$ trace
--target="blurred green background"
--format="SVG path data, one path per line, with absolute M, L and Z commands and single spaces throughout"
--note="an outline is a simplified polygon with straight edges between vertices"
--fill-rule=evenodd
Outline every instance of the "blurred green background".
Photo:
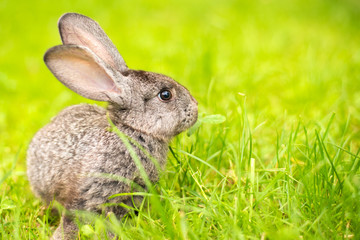
M 200 102 L 200 111 L 225 114 L 233 110 L 233 97 L 239 92 L 247 94 L 247 105 L 253 114 L 274 117 L 283 116 L 285 111 L 290 115 L 299 115 L 311 119 L 319 119 L 334 111 L 341 115 L 353 114 L 359 117 L 360 94 L 358 90 L 360 86 L 360 10 L 360 2 L 355 0 L 282 1 L 280 0 L 254 1 L 119 1 L 13 1 L 1 0 L 0 6 L 0 120 L 1 144 L 13 153 L 20 144 L 25 144 L 29 137 L 52 116 L 65 106 L 86 100 L 69 91 L 56 80 L 48 70 L 42 60 L 43 55 L 48 48 L 61 43 L 57 28 L 57 20 L 64 12 L 78 12 L 96 19 L 112 39 L 127 63 L 132 68 L 159 72 L 169 75 L 190 89 L 193 94 Z
M 34 201 L 25 174 L 25 154 L 27 146 L 34 133 L 64 107 L 81 102 L 90 102 L 67 89 L 52 75 L 43 62 L 43 55 L 48 48 L 61 44 L 56 22 L 64 12 L 78 12 L 97 20 L 114 43 L 130 68 L 159 72 L 170 76 L 187 87 L 199 103 L 199 111 L 208 114 L 221 114 L 227 117 L 227 122 L 221 128 L 232 129 L 229 137 L 238 133 L 238 116 L 239 98 L 246 94 L 246 106 L 250 124 L 254 128 L 264 122 L 261 132 L 254 132 L 254 148 L 264 160 L 272 158 L 277 131 L 285 131 L 291 128 L 294 121 L 300 119 L 311 126 L 322 125 L 334 111 L 335 115 L 334 138 L 339 135 L 350 115 L 349 130 L 352 139 L 349 148 L 355 152 L 360 146 L 360 0 L 308 0 L 216 1 L 194 0 L 147 1 L 143 0 L 125 1 L 47 1 L 43 0 L 23 1 L 0 0 L 0 179 L 7 175 L 17 158 L 16 166 L 6 184 L 1 186 L 1 194 L 7 194 L 11 191 L 21 193 L 15 196 L 17 203 Z M 204 139 L 218 130 L 215 126 L 208 132 L 204 132 L 199 136 Z
M 355 0 L 339 1 L 334 0 L 298 1 L 141 1 L 14 1 L 1 0 L 0 5 L 0 115 L 1 150 L 0 157 L 11 158 L 21 145 L 24 149 L 33 133 L 42 126 L 63 107 L 86 100 L 68 90 L 55 79 L 42 61 L 43 55 L 48 48 L 61 43 L 57 27 L 57 20 L 64 12 L 77 12 L 90 16 L 99 22 L 118 48 L 130 68 L 166 73 L 187 87 L 200 102 L 200 111 L 227 115 L 235 109 L 237 92 L 247 94 L 247 103 L 255 125 L 268 119 L 276 119 L 286 114 L 312 120 L 320 120 L 333 111 L 342 117 L 353 114 L 354 130 L 359 130 L 360 82 L 360 2 Z

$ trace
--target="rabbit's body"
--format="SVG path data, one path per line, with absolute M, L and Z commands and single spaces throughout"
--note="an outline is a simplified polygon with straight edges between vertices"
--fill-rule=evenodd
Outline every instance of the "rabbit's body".
M 114 194 L 137 191 L 134 186 L 145 188 L 145 182 L 138 167 L 125 144 L 116 133 L 110 131 L 109 118 L 121 132 L 137 142 L 131 143 L 150 181 L 156 183 L 159 174 L 154 159 L 158 161 L 160 168 L 164 166 L 166 159 L 168 144 L 171 138 L 192 126 L 197 121 L 197 103 L 186 88 L 165 75 L 149 72 L 129 69 L 114 45 L 96 22 L 85 16 L 74 13 L 63 14 L 59 21 L 59 29 L 63 44 L 49 49 L 44 56 L 44 61 L 53 74 L 67 87 L 86 98 L 109 103 L 107 110 L 100 107 L 85 104 L 69 107 L 64 110 L 34 136 L 27 153 L 27 174 L 34 193 L 48 203 L 54 199 L 61 203 L 69 210 L 87 210 L 95 212 L 113 212 L 120 217 L 127 211 L 119 203 L 130 205 L 141 197 L 131 197 L 124 195 L 109 199 Z M 70 216 L 63 216 L 61 224 L 54 233 L 53 239 L 73 239 L 78 229 Z
M 139 172 L 127 149 L 117 134 L 109 131 L 110 127 L 105 109 L 94 105 L 82 104 L 69 107 L 60 112 L 53 120 L 35 135 L 29 147 L 28 154 L 28 176 L 36 194 L 48 203 L 54 199 L 70 209 L 97 211 L 101 210 L 101 204 L 110 202 L 109 197 L 115 194 L 125 192 L 131 192 L 130 185 L 126 180 L 132 181 L 145 188 L 144 182 L 140 176 Z M 165 162 L 167 151 L 167 142 L 153 137 L 124 125 L 115 118 L 111 121 L 116 122 L 116 127 L 125 134 L 136 141 L 163 166 Z M 152 160 L 147 157 L 143 151 L 134 146 L 133 147 L 152 182 L 157 182 L 158 172 Z M 109 210 L 121 216 L 125 209 L 113 207 Z M 113 198 L 111 202 L 127 202 L 127 198 Z

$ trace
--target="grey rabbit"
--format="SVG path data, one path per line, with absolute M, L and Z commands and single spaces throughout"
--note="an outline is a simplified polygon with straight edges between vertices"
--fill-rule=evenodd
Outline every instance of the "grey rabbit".
M 122 141 L 117 134 L 109 130 L 109 117 L 119 130 L 136 141 L 164 167 L 171 138 L 192 126 L 197 121 L 197 102 L 191 95 L 187 89 L 169 77 L 156 73 L 129 69 L 116 48 L 97 22 L 85 16 L 75 13 L 66 13 L 59 19 L 58 26 L 63 44 L 49 49 L 43 57 L 46 65 L 59 81 L 78 94 L 89 99 L 108 102 L 107 109 L 94 105 L 84 104 L 71 106 L 63 110 L 44 127 L 37 132 L 30 143 L 27 153 L 27 173 L 33 192 L 47 204 L 55 199 L 69 211 L 82 210 L 100 213 L 114 212 L 120 218 L 128 211 L 118 204 L 103 208 L 104 203 L 122 203 L 132 205 L 131 197 L 123 196 L 109 199 L 113 194 L 131 192 L 131 184 L 125 181 L 99 176 L 99 174 L 107 174 L 130 180 L 145 188 L 145 184 L 133 159 Z M 79 230 L 71 217 L 63 215 L 59 226 L 55 231 L 51 239 L 73 239 Z M 157 182 L 159 174 L 155 164 L 139 147 L 134 147 L 151 182 Z

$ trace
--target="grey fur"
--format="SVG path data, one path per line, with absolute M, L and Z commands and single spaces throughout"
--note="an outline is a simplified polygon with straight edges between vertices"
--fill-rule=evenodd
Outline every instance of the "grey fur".
M 47 125 L 38 131 L 30 143 L 27 154 L 27 173 L 33 192 L 47 203 L 55 199 L 69 210 L 86 210 L 96 212 L 113 212 L 120 217 L 126 213 L 126 209 L 119 206 L 103 207 L 104 203 L 123 203 L 131 205 L 131 199 L 126 196 L 108 199 L 113 194 L 133 191 L 129 182 L 110 177 L 104 177 L 104 175 L 115 176 L 132 181 L 145 188 L 145 185 L 133 160 L 124 144 L 116 134 L 109 131 L 107 113 L 114 124 L 125 134 L 135 140 L 158 160 L 161 167 L 165 166 L 168 146 L 172 137 L 187 129 L 195 123 L 197 118 L 197 102 L 183 86 L 166 76 L 155 73 L 128 69 L 115 47 L 95 22 L 82 15 L 71 13 L 63 15 L 59 21 L 59 27 L 62 34 L 64 45 L 49 49 L 44 58 L 48 67 L 61 82 L 82 96 L 96 100 L 109 102 L 108 108 L 104 109 L 95 105 L 83 104 L 68 107 L 61 112 Z M 62 222 L 54 234 L 52 239 L 74 239 L 77 228 L 70 218 L 62 216 Z M 158 171 L 150 159 L 140 150 L 134 146 L 150 180 L 155 183 L 158 179 Z M 174 97 L 169 101 L 161 101 L 157 94 L 164 89 L 169 89 Z M 68 42 L 67 34 L 76 34 L 78 40 L 88 37 L 85 46 L 80 42 Z M 103 45 L 96 48 L 91 47 L 100 43 Z

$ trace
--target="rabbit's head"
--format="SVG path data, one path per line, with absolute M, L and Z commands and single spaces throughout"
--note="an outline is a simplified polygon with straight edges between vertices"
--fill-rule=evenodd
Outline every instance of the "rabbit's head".
M 123 124 L 140 131 L 167 140 L 193 125 L 197 118 L 197 103 L 187 89 L 169 77 L 164 75 L 145 71 L 132 70 L 128 68 L 115 46 L 97 23 L 88 17 L 74 13 L 67 13 L 60 18 L 59 23 L 60 34 L 64 45 L 56 46 L 48 50 L 44 57 L 45 63 L 58 80 L 75 92 L 87 98 L 99 101 L 109 101 L 109 110 L 115 121 L 119 120 Z

